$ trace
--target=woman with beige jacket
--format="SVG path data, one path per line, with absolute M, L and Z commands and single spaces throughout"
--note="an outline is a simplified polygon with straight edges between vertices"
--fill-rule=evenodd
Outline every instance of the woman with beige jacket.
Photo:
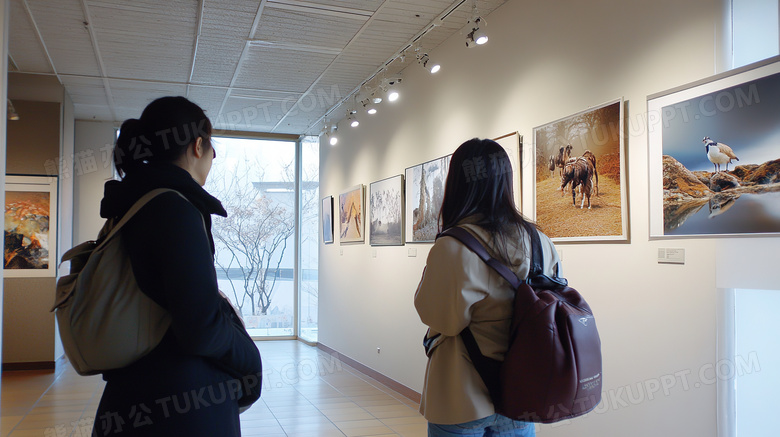
M 483 355 L 502 361 L 509 342 L 509 330 L 513 309 L 514 291 L 507 281 L 458 240 L 447 236 L 437 239 L 429 254 L 423 276 L 416 293 L 414 303 L 422 322 L 428 326 L 429 355 L 420 410 L 429 423 L 428 437 L 459 436 L 536 436 L 533 423 L 516 421 L 496 413 L 487 388 L 469 359 L 468 353 L 459 334 L 466 327 L 470 328 Z M 511 164 L 505 150 L 494 141 L 475 138 L 462 144 L 452 155 L 440 217 L 442 231 L 454 226 L 463 227 L 478 239 L 493 257 L 507 265 L 521 278 L 527 277 L 530 265 L 530 247 L 529 232 L 536 232 L 536 227 L 518 212 L 514 202 Z M 555 276 L 559 257 L 550 239 L 541 232 L 545 274 Z

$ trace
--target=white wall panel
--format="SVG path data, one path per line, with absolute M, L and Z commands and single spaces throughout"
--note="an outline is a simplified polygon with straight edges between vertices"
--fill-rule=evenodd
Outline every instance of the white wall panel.
M 524 136 L 526 156 L 533 156 L 532 129 L 537 126 L 622 96 L 627 100 L 627 115 L 635 124 L 627 139 L 631 239 L 629 244 L 559 244 L 567 278 L 586 296 L 594 310 L 603 340 L 605 399 L 597 411 L 581 419 L 540 429 L 539 436 L 592 435 L 629 435 L 638 437 L 664 435 L 707 437 L 716 435 L 716 386 L 698 380 L 699 369 L 716 361 L 716 259 L 720 242 L 714 239 L 675 240 L 673 246 L 686 248 L 686 264 L 681 266 L 656 264 L 657 248 L 670 246 L 666 241 L 649 241 L 647 179 L 646 96 L 714 74 L 715 30 L 720 11 L 711 0 L 637 2 L 601 0 L 589 2 L 508 2 L 487 17 L 490 43 L 468 50 L 458 32 L 430 53 L 442 63 L 442 71 L 433 76 L 413 64 L 404 71 L 403 94 L 394 105 L 382 105 L 376 117 L 361 116 L 359 129 L 339 129 L 339 146 L 321 145 L 321 194 L 336 196 L 346 188 L 402 173 L 406 167 L 451 153 L 460 143 L 474 136 L 491 138 L 517 130 Z M 430 244 L 372 248 L 367 244 L 343 245 L 320 245 L 320 342 L 420 392 L 426 361 L 420 342 L 425 330 L 413 307 L 413 296 L 424 266 Z M 533 210 L 532 166 L 524 169 L 524 211 Z M 671 376 L 675 384 L 666 391 L 649 392 L 653 384 Z M 744 242 L 746 252 L 766 245 L 756 240 Z M 417 257 L 408 257 L 408 248 L 417 249 Z

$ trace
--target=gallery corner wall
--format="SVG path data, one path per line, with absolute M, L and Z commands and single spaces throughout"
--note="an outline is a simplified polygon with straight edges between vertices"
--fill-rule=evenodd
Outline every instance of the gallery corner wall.
M 64 154 L 72 154 L 74 117 L 72 101 L 56 78 L 49 76 L 10 74 L 8 80 L 8 95 L 20 117 L 18 121 L 9 121 L 7 127 L 7 148 L 5 174 L 26 175 L 46 175 L 51 173 L 51 162 L 58 163 Z M 49 312 L 54 298 L 56 279 L 52 277 L 35 278 L 3 278 L 3 350 L 2 359 L 4 369 L 27 368 L 53 368 L 55 361 L 63 355 L 53 313 Z M 58 176 L 58 198 L 59 214 L 58 237 L 57 246 L 70 243 L 72 220 L 72 181 Z M 50 255 L 51 260 L 59 258 L 61 248 L 57 247 L 57 252 Z
M 560 426 L 543 426 L 541 435 L 679 435 L 709 437 L 716 435 L 716 384 L 698 382 L 698 372 L 717 361 L 718 288 L 763 284 L 761 288 L 776 288 L 778 276 L 769 258 L 756 260 L 763 270 L 751 269 L 751 259 L 738 254 L 775 252 L 777 238 L 712 238 L 649 240 L 647 96 L 714 75 L 722 63 L 725 1 L 711 0 L 641 2 L 606 0 L 594 2 L 507 2 L 486 18 L 490 40 L 487 45 L 467 50 L 463 35 L 457 34 L 430 52 L 443 67 L 434 77 L 415 64 L 405 70 L 399 101 L 381 105 L 376 116 L 359 115 L 360 126 L 354 130 L 342 122 L 336 147 L 321 141 L 320 196 L 334 195 L 335 243 L 320 244 L 319 289 L 319 341 L 323 345 L 417 392 L 421 392 L 426 360 L 421 343 L 425 330 L 413 307 L 413 298 L 431 244 L 382 247 L 339 243 L 338 195 L 351 187 L 404 173 L 406 168 L 452 153 L 459 144 L 472 137 L 494 138 L 517 130 L 523 137 L 523 213 L 534 214 L 533 128 L 617 98 L 625 99 L 625 145 L 630 241 L 619 243 L 557 244 L 566 276 L 585 296 L 594 310 L 603 341 L 605 398 L 596 413 Z M 684 265 L 659 264 L 656 256 L 661 248 L 685 248 Z M 660 391 L 653 390 L 662 380 L 671 385 Z

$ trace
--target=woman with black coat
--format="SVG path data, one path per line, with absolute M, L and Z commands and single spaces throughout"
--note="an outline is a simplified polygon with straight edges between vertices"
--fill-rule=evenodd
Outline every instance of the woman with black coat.
M 134 276 L 142 291 L 171 314 L 171 325 L 160 344 L 147 355 L 127 367 L 104 372 L 103 377 L 107 383 L 95 419 L 93 436 L 240 436 L 239 408 L 257 400 L 260 392 L 262 368 L 259 352 L 227 301 L 219 294 L 214 263 L 214 245 L 211 233 L 211 214 L 227 216 L 221 202 L 202 189 L 216 154 L 211 142 L 212 125 L 201 108 L 183 97 L 163 97 L 149 104 L 138 119 L 124 121 L 114 149 L 114 163 L 122 181 L 107 181 L 101 207 L 102 218 L 119 220 L 138 199 L 154 189 L 163 188 L 175 190 L 158 195 L 143 207 L 120 232 L 132 265 Z

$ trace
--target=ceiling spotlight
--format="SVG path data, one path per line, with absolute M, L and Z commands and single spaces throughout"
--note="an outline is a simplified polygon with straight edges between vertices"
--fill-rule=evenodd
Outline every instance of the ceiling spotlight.
M 488 40 L 488 35 L 480 28 L 487 24 L 481 17 L 477 17 L 470 21 L 472 28 L 471 32 L 467 34 L 466 43 L 466 47 L 471 48 L 477 45 L 481 45 L 485 44 Z
M 335 146 L 338 142 L 338 139 L 336 135 L 336 132 L 338 128 L 337 124 L 333 124 L 335 125 L 326 125 L 325 128 L 325 135 L 328 140 L 328 141 L 331 146 Z
M 348 117 L 348 121 L 351 127 L 357 127 L 359 126 L 359 122 L 356 118 L 355 115 L 350 114 Z
M 361 102 L 361 103 L 368 114 L 373 115 L 377 113 L 377 110 L 375 104 L 370 100 L 372 99 L 366 99 Z
M 393 102 L 397 100 L 400 96 L 398 91 L 398 87 L 402 80 L 399 76 L 394 78 L 384 79 L 382 85 L 380 86 L 387 96 L 388 101 Z
M 426 69 L 432 74 L 434 74 L 440 70 L 441 66 L 437 63 L 431 60 L 430 56 L 426 53 L 418 57 L 418 62 Z
M 7 116 L 8 120 L 14 121 L 18 121 L 20 118 L 13 105 L 10 99 L 7 99 Z
M 376 91 L 371 93 L 370 99 L 372 103 L 377 104 L 381 103 L 383 99 L 382 98 L 380 94 L 379 95 Z

